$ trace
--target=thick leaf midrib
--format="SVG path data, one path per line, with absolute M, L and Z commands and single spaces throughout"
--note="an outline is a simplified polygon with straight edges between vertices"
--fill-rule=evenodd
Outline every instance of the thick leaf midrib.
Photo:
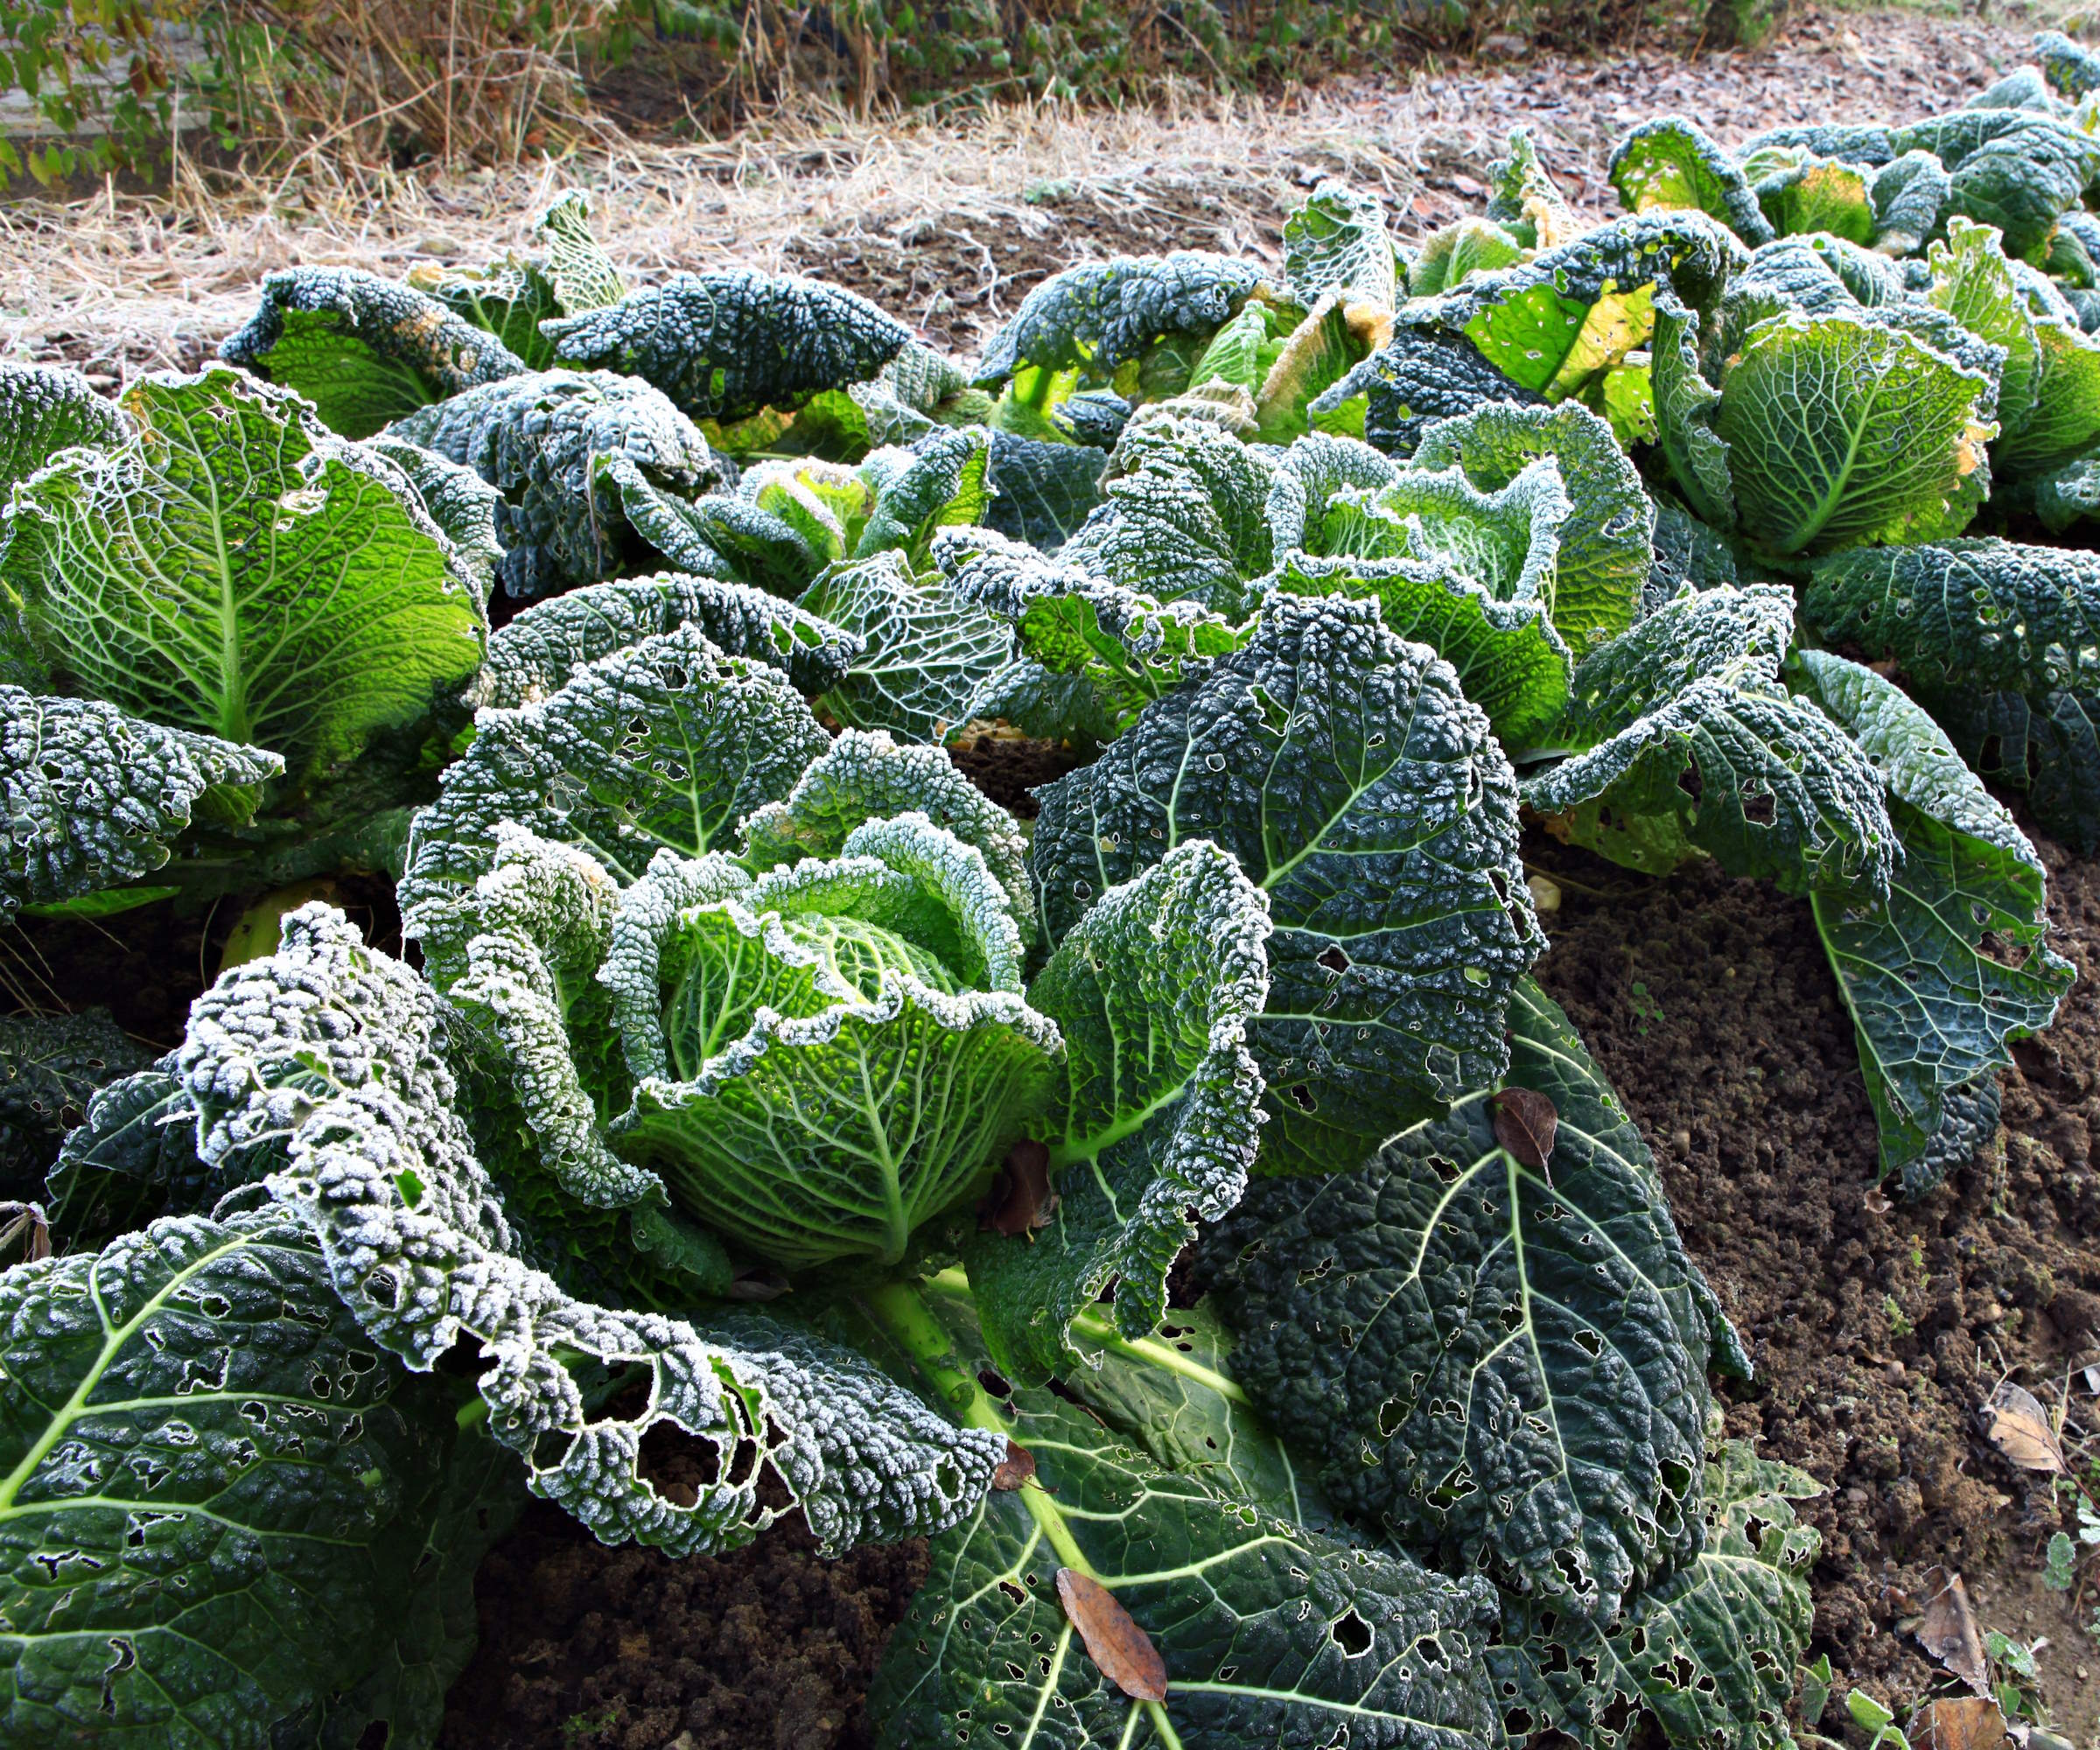
M 112 1326 L 102 1300 L 98 1276 L 100 1259 L 89 1272 L 90 1298 L 106 1334 L 102 1349 L 65 1404 L 53 1412 L 46 1431 L 0 1484 L 0 1519 L 12 1513 L 18 1491 L 88 1405 L 88 1399 L 119 1353 L 146 1320 L 164 1307 L 177 1290 L 199 1271 L 220 1259 L 256 1242 L 256 1236 L 243 1234 L 229 1242 L 201 1255 L 171 1272 L 169 1279 L 122 1326 Z

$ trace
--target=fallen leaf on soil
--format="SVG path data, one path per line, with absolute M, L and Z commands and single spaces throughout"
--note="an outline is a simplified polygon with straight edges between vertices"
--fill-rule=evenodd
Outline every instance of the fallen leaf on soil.
M 1032 1454 L 1009 1437 L 1004 1458 L 996 1468 L 992 1475 L 991 1487 L 995 1491 L 1013 1491 L 1033 1480 L 1036 1475 L 1036 1465 Z
M 1973 1610 L 1962 1575 L 1956 1573 L 1948 1578 L 1944 1586 L 1930 1598 L 1914 1635 L 1926 1652 L 1980 1695 L 1989 1694 L 1988 1667 Z
M 1548 1096 L 1528 1088 L 1510 1086 L 1499 1091 L 1489 1099 L 1497 1144 L 1528 1168 L 1545 1173 L 1550 1184 L 1549 1161 L 1556 1141 L 1558 1110 Z
M 1163 1701 L 1167 1694 L 1167 1676 L 1163 1659 L 1150 1639 L 1111 1592 L 1093 1579 L 1070 1568 L 1060 1568 L 1056 1577 L 1057 1589 L 1067 1614 L 1078 1629 L 1092 1662 L 1126 1695 L 1139 1700 Z
M 2031 1393 L 2007 1380 L 1998 1386 L 1982 1410 L 1987 1436 L 2012 1463 L 2025 1469 L 2065 1474 L 2068 1466 L 2047 1412 Z
M 1047 1145 L 1025 1138 L 1012 1146 L 1004 1164 L 978 1209 L 980 1231 L 995 1230 L 1008 1238 L 1046 1227 L 1058 1200 L 1049 1185 Z
M 2006 1722 L 1997 1702 L 1986 1698 L 1956 1698 L 1934 1699 L 1922 1709 L 1910 1734 L 1914 1750 L 1993 1750 L 2006 1737 Z

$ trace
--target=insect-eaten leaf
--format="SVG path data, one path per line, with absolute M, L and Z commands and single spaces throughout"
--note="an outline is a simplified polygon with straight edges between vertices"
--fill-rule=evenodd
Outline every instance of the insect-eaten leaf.
M 1095 1665 L 1126 1695 L 1135 1699 L 1160 1702 L 1167 1697 L 1167 1677 L 1164 1661 L 1151 1639 L 1107 1588 L 1077 1571 L 1065 1566 L 1057 1572 L 1056 1586 L 1066 1614 L 1076 1628 Z
M 1009 1238 L 1046 1227 L 1058 1200 L 1048 1181 L 1049 1151 L 1044 1144 L 1029 1138 L 1015 1143 L 978 1210 L 979 1231 L 996 1231 Z
M 996 1491 L 1013 1491 L 1033 1482 L 1036 1477 L 1036 1464 L 1033 1457 L 1026 1448 L 1009 1438 L 1004 1458 L 993 1471 L 990 1487 Z
M 2024 1469 L 2060 1474 L 2067 1473 L 2067 1465 L 2058 1438 L 2046 1410 L 2031 1393 L 2010 1381 L 2000 1382 L 1981 1410 L 1987 1436 L 2013 1464 Z
M 1988 1665 L 1974 1613 L 1962 1575 L 1957 1572 L 1948 1576 L 1943 1586 L 1932 1595 L 1914 1632 L 1923 1650 L 1981 1696 L 1989 1694 Z
M 1948 1697 L 1929 1701 L 1920 1711 L 1910 1736 L 1914 1750 L 1992 1750 L 2006 1738 L 2006 1724 L 1997 1701 L 1984 1697 Z
M 1494 1130 L 1497 1144 L 1526 1167 L 1545 1174 L 1550 1184 L 1550 1161 L 1555 1144 L 1558 1114 L 1550 1097 L 1535 1090 L 1514 1086 L 1502 1088 L 1490 1098 Z

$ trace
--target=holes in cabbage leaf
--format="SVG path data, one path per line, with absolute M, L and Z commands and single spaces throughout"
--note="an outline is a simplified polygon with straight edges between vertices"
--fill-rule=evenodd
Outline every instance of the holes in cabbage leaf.
M 1353 962 L 1338 944 L 1331 944 L 1316 957 L 1318 964 L 1338 976 L 1347 973 Z
M 108 1642 L 112 1656 L 111 1662 L 102 1671 L 100 1705 L 102 1714 L 114 1718 L 116 1712 L 115 1689 L 116 1679 L 122 1673 L 134 1668 L 138 1663 L 135 1644 L 128 1636 L 111 1636 Z
M 1346 1657 L 1352 1658 L 1362 1656 L 1369 1651 L 1374 1642 L 1373 1631 L 1353 1606 L 1332 1624 L 1329 1633 Z
M 996 1399 L 1006 1400 L 1012 1397 L 1013 1390 L 1012 1385 L 993 1368 L 988 1366 L 979 1368 L 976 1376 L 977 1381 L 989 1396 Z
M 1379 1408 L 1376 1418 L 1377 1431 L 1382 1438 L 1390 1439 L 1399 1432 L 1406 1420 L 1409 1407 L 1403 1399 L 1396 1396 L 1385 1400 Z
M 703 1491 L 718 1486 L 736 1489 L 750 1485 L 763 1461 L 760 1442 L 748 1438 L 736 1440 L 724 1466 L 720 1449 L 713 1440 L 692 1434 L 666 1418 L 652 1424 L 642 1434 L 635 1467 L 637 1478 L 673 1506 L 690 1509 L 696 1505 Z
M 1308 1114 L 1315 1112 L 1319 1103 L 1308 1086 L 1301 1082 L 1292 1084 L 1284 1091 L 1294 1104 Z
M 1578 1329 L 1573 1334 L 1573 1340 L 1585 1353 L 1592 1358 L 1598 1358 L 1601 1354 L 1602 1341 L 1599 1333 L 1587 1327 Z
M 1010 1578 L 1002 1578 L 998 1583 L 998 1588 L 1016 1606 L 1026 1605 L 1029 1596 L 1023 1587 Z
M 1703 796 L 1703 775 L 1695 761 L 1685 767 L 1679 774 L 1676 780 L 1677 788 L 1696 802 Z
M 1746 788 L 1742 794 L 1742 812 L 1746 823 L 1761 828 L 1769 828 L 1774 822 L 1776 810 L 1775 797 L 1769 788 L 1760 788 L 1754 789 Z

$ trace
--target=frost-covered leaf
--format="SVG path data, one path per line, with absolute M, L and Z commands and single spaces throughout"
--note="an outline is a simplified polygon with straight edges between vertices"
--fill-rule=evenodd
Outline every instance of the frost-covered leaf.
M 522 373 L 527 365 L 493 335 L 422 291 L 354 268 L 301 267 L 273 272 L 263 280 L 261 305 L 247 325 L 220 345 L 220 356 L 300 394 L 317 405 L 321 421 L 340 437 L 364 438 L 416 410 L 472 387 Z
M 977 1396 L 976 1341 L 962 1331 L 943 1370 L 972 1399 L 964 1412 L 1013 1438 L 1038 1458 L 1040 1486 L 993 1494 L 932 1547 L 934 1580 L 914 1600 L 872 1685 L 869 1708 L 886 1750 L 951 1741 L 960 1728 L 972 1743 L 1033 1740 L 1040 1746 L 1320 1744 L 1341 1729 L 1363 1750 L 1466 1750 L 1494 1739 L 1496 1723 L 1480 1657 L 1489 1603 L 1477 1583 L 1432 1576 L 1404 1556 L 1340 1544 L 1240 1495 L 1222 1466 L 1199 1476 L 1167 1470 L 1084 1410 L 1048 1391 L 1015 1393 L 1011 1411 Z M 1131 1700 L 1088 1657 L 1057 1595 L 1058 1570 L 1071 1567 L 1106 1587 L 1156 1648 L 1168 1676 L 1165 1702 Z
M 1523 746 L 1558 718 L 1565 701 L 1572 656 L 1551 621 L 1559 533 L 1571 511 L 1557 461 L 1548 457 L 1525 466 L 1494 492 L 1480 493 L 1456 466 L 1436 472 L 1414 466 L 1376 489 L 1344 488 L 1335 491 L 1305 531 L 1310 556 L 1289 556 L 1262 588 L 1308 596 L 1335 595 L 1377 601 L 1385 627 L 1404 638 L 1426 644 L 1456 668 L 1466 697 L 1486 712 L 1501 738 Z
M 2089 694 L 2059 690 L 2030 698 L 2014 690 L 1987 691 L 1956 683 L 1922 694 L 1930 711 L 1975 772 L 2023 794 L 2039 825 L 2072 848 L 2088 855 L 2100 849 L 2100 702 Z
M 1055 552 L 1082 525 L 1101 500 L 1107 458 L 1102 451 L 1081 444 L 1045 442 L 995 430 L 991 436 L 990 478 L 995 494 L 982 520 L 988 528 L 1048 552 Z
M 704 274 L 678 273 L 602 308 L 548 322 L 543 328 L 562 364 L 638 376 L 663 391 L 690 417 L 732 423 L 770 407 L 791 411 L 816 393 L 869 379 L 903 348 L 910 337 L 902 325 L 857 294 L 815 281 L 735 270 Z
M 853 635 L 795 606 L 748 585 L 668 571 L 587 586 L 526 609 L 491 635 L 487 657 L 467 690 L 473 705 L 508 709 L 546 699 L 557 691 L 578 668 L 648 637 L 692 623 L 724 654 L 750 658 L 781 670 L 800 692 L 816 695 L 840 682 L 860 647 Z
M 1488 402 L 1536 403 L 1540 398 L 1483 356 L 1467 340 L 1400 324 L 1390 341 L 1310 404 L 1314 424 L 1337 416 L 1357 396 L 1364 399 L 1361 436 L 1376 449 L 1394 456 L 1410 456 L 1423 432 L 1439 419 L 1466 415 Z
M 1754 585 L 1742 591 L 1724 586 L 1677 597 L 1577 667 L 1568 718 L 1553 732 L 1561 746 L 1585 750 L 1524 778 L 1523 801 L 1543 815 L 1571 815 L 1566 830 L 1579 842 L 1630 866 L 1662 873 L 1698 846 L 1733 874 L 1766 876 L 1794 893 L 1824 886 L 1886 892 L 1895 850 L 1879 776 L 1849 738 L 1813 706 L 1789 695 L 1776 678 L 1793 630 L 1793 598 L 1782 586 Z
M 2100 557 L 2067 549 L 2024 545 L 1986 537 L 1837 554 L 1816 563 L 1802 597 L 1802 616 L 1826 645 L 1851 644 L 1897 663 L 1935 691 L 2010 690 L 2037 696 L 2060 689 L 2090 700 L 2100 696 Z
M 270 1209 L 219 1220 L 164 1219 L 103 1249 L 0 1272 L 0 1328 L 7 1334 L 0 1404 L 0 1734 L 22 1744 L 81 1740 L 176 1750 L 270 1750 L 384 1658 L 442 1500 L 449 1460 L 481 1438 L 453 1423 L 457 1390 L 412 1377 L 374 1348 L 338 1297 L 318 1251 L 296 1220 Z
M 1939 160 L 1930 153 L 1914 150 L 1877 169 L 1871 180 L 1870 192 L 1875 230 L 1873 246 L 1886 254 L 1900 256 L 1914 254 L 1938 226 L 1951 189 L 1951 181 Z
M 1180 252 L 1159 258 L 1122 257 L 1065 268 L 1032 288 L 1014 316 L 988 343 L 972 380 L 980 386 L 995 388 L 1026 366 L 1056 371 L 1083 365 L 1103 377 L 1165 336 L 1206 335 L 1225 323 L 1257 290 L 1279 302 L 1284 295 L 1259 264 L 1214 254 Z
M 1284 342 L 1256 389 L 1256 438 L 1266 443 L 1284 443 L 1330 423 L 1312 410 L 1393 332 L 1390 315 L 1382 305 L 1351 303 L 1339 291 L 1321 298 Z
M 615 455 L 600 459 L 595 466 L 617 494 L 621 509 L 635 533 L 680 571 L 753 586 L 788 598 L 799 594 L 836 555 L 818 550 L 805 532 L 775 512 L 760 505 L 747 491 L 711 493 L 691 502 L 658 487 L 626 457 Z
M 1651 384 L 1660 435 L 1659 446 L 1675 483 L 1695 514 L 1717 528 L 1728 531 L 1736 526 L 1737 512 L 1728 445 L 1715 427 L 1721 394 L 1706 381 L 1698 363 L 1698 317 L 1672 294 L 1658 295 L 1651 354 Z
M 284 770 L 277 755 L 135 718 L 100 702 L 32 694 L 0 686 L 0 803 L 4 805 L 7 830 L 0 865 L 0 919 L 10 918 L 24 905 L 55 905 L 132 880 L 162 867 L 200 804 L 215 816 L 240 817 L 253 809 L 256 789 Z
M 1331 290 L 1351 299 L 1390 308 L 1398 301 L 1395 258 L 1382 200 L 1375 192 L 1354 189 L 1345 183 L 1330 179 L 1320 183 L 1307 200 L 1285 220 L 1283 229 L 1284 266 L 1296 301 L 1309 309 Z
M 40 653 L 82 692 L 158 722 L 281 753 L 295 780 L 354 758 L 374 732 L 414 722 L 474 671 L 482 656 L 484 629 L 472 572 L 431 520 L 408 479 L 382 457 L 331 437 L 297 396 L 215 366 L 200 376 L 147 378 L 123 398 L 135 431 L 121 449 L 74 452 L 18 492 L 1 572 L 23 598 L 24 622 Z
M 573 314 L 616 304 L 626 293 L 623 276 L 590 230 L 591 199 L 585 191 L 572 189 L 562 193 L 533 220 L 532 234 L 545 251 L 543 268 L 563 312 Z
M 809 765 L 784 799 L 753 810 L 744 821 L 742 861 L 759 873 L 808 858 L 836 858 L 852 832 L 865 822 L 916 811 L 980 852 L 1007 900 L 1024 947 L 1032 943 L 1036 930 L 1035 900 L 1026 872 L 1026 841 L 1012 816 L 985 796 L 936 748 L 894 744 L 887 733 L 848 729 Z
M 1898 153 L 1919 148 L 1937 157 L 1951 177 L 1946 210 L 1996 227 L 2003 234 L 2008 254 L 2028 256 L 2045 242 L 2059 218 L 2076 205 L 2100 172 L 2100 143 L 2066 120 L 2023 110 L 1962 110 L 1892 131 L 1891 144 Z
M 227 1188 L 197 1158 L 194 1118 L 166 1060 L 108 1083 L 92 1095 L 80 1124 L 66 1134 L 49 1173 L 44 1197 L 55 1248 L 61 1253 L 94 1249 L 158 1217 L 201 1213 Z
M 1060 558 L 1130 592 L 1163 601 L 1186 598 L 1236 620 L 1243 616 L 1247 584 L 1270 568 L 1271 548 L 1265 511 L 1270 466 L 1215 424 L 1179 415 L 1162 414 L 1127 430 L 1116 452 L 1106 499 L 1060 553 Z
M 1488 1649 L 1487 1659 L 1510 1739 L 1521 1740 L 1550 1726 L 1592 1750 L 1620 1750 L 1637 1739 L 1644 1712 L 1653 1715 L 1669 1743 L 1681 1750 L 1782 1750 L 1792 1741 L 1786 1718 L 1814 1614 L 1808 1576 L 1821 1544 L 1817 1532 L 1800 1523 L 1792 1503 L 1823 1492 L 1811 1477 L 1755 1456 L 1748 1441 L 1729 1441 L 1707 1469 L 1704 1545 L 1696 1558 L 1628 1601 L 1619 1620 L 1604 1630 L 1551 1607 L 1505 1598 L 1502 1645 Z
M 418 1369 L 430 1369 L 464 1337 L 479 1350 L 491 1432 L 525 1460 L 535 1492 L 569 1508 L 606 1542 L 640 1540 L 680 1555 L 736 1547 L 787 1509 L 760 1503 L 760 1470 L 780 1476 L 826 1549 L 927 1533 L 953 1523 L 984 1490 L 1004 1442 L 951 1426 L 856 1355 L 766 1320 L 719 1319 L 704 1331 L 689 1320 L 584 1302 L 515 1256 L 514 1232 L 459 1115 L 458 1088 L 444 1059 L 444 1018 L 437 994 L 406 967 L 367 948 L 338 912 L 312 905 L 287 915 L 277 954 L 228 972 L 195 1004 L 179 1061 L 206 1162 L 250 1150 L 278 1152 L 269 1189 L 318 1236 L 334 1287 L 369 1337 Z M 675 1426 L 710 1450 L 688 1501 L 669 1498 L 637 1473 L 641 1445 L 653 1428 Z M 590 1411 L 570 1364 L 628 1367 L 647 1388 L 639 1415 Z M 732 1462 L 746 1439 L 766 1452 L 766 1467 Z
M 1463 416 L 1441 421 L 1424 432 L 1412 460 L 1421 468 L 1460 467 L 1476 487 L 1490 493 L 1506 486 L 1538 458 L 1555 457 L 1571 505 L 1560 530 L 1550 612 L 1554 626 L 1578 655 L 1632 625 L 1649 567 L 1655 512 L 1636 470 L 1603 421 L 1586 408 L 1564 403 L 1557 409 L 1502 403 L 1484 406 Z
M 1012 626 L 1021 654 L 1054 672 L 1085 678 L 1098 696 L 1102 711 L 1118 728 L 1126 726 L 1144 706 L 1196 671 L 1204 661 L 1240 648 L 1252 631 L 1186 599 L 1163 603 L 1110 584 L 997 536 L 978 534 L 945 537 L 935 548 L 936 557 L 955 593 Z
M 996 488 L 990 482 L 990 441 L 989 432 L 976 429 L 930 434 L 911 450 L 878 451 L 864 462 L 859 472 L 872 489 L 872 500 L 850 555 L 858 560 L 893 552 L 914 568 L 925 565 L 934 534 L 942 528 L 974 525 L 983 521 Z
M 95 1008 L 71 1013 L 0 1017 L 0 1179 L 10 1182 L 11 1194 L 37 1195 L 65 1133 L 81 1123 L 94 1094 L 105 1084 L 143 1069 L 153 1055 L 119 1029 L 106 1009 Z
M 506 551 L 498 570 L 509 595 L 528 599 L 620 573 L 626 518 L 619 490 L 597 467 L 600 458 L 623 456 L 659 489 L 689 499 L 721 482 L 723 470 L 697 430 L 659 391 L 634 379 L 597 373 L 549 372 L 522 375 L 467 390 L 393 424 L 388 435 L 431 450 L 472 470 L 503 495 L 495 516 L 495 534 Z
M 2032 44 L 2043 72 L 2051 88 L 2067 98 L 2076 100 L 2100 88 L 2100 56 L 2056 30 L 2037 32 Z
M 1606 172 L 1624 206 L 1631 213 L 1690 208 L 1702 211 L 1726 224 L 1753 247 L 1768 242 L 1775 233 L 1742 170 L 1696 123 L 1680 116 L 1651 120 L 1637 126 L 1614 146 Z
M 1507 992 L 1543 947 L 1517 860 L 1516 783 L 1480 711 L 1464 700 L 1450 667 L 1383 628 L 1371 603 L 1278 597 L 1245 648 L 1217 661 L 1198 682 L 1160 698 L 1092 765 L 1043 788 L 1031 857 L 1046 929 L 1060 942 L 1094 900 L 1193 838 L 1210 838 L 1232 853 L 1271 902 L 1270 995 L 1249 1040 L 1268 1085 L 1264 1168 L 1330 1171 L 1396 1129 L 1494 1079 L 1506 1061 L 1501 1016 Z
M 124 442 L 125 426 L 115 403 L 98 394 L 80 373 L 64 368 L 0 362 L 0 506 L 4 506 L 13 487 L 41 469 L 60 452 L 72 447 L 113 448 Z
M 1923 710 L 1872 670 L 1821 651 L 1802 651 L 1796 659 L 1802 689 L 1853 737 L 1883 776 L 1903 855 L 1885 901 L 1873 895 L 1819 891 L 1813 896 L 1817 925 L 1858 1032 L 1862 1068 L 1878 1121 L 1882 1174 L 1898 1176 L 1907 1192 L 1928 1189 L 1989 1138 L 1975 1136 L 1966 1100 L 1974 1085 L 2011 1064 L 2010 1043 L 2048 1026 L 2074 970 L 2047 946 L 2044 867 L 2007 811 L 1990 795 Z
M 486 612 L 504 551 L 497 537 L 497 515 L 502 502 L 500 494 L 472 470 L 430 450 L 382 434 L 365 441 L 365 449 L 395 466 L 408 480 L 438 530 L 452 548 L 457 563 L 471 582 L 477 605 Z
M 1519 267 L 1473 276 L 1463 285 L 1427 304 L 1411 305 L 1401 313 L 1407 323 L 1467 338 L 1488 360 L 1527 389 L 1555 402 L 1578 394 L 1595 375 L 1648 344 L 1653 332 L 1657 296 L 1668 290 L 1695 309 L 1710 309 L 1745 253 L 1735 235 L 1700 213 L 1670 211 L 1633 216 L 1597 228 Z
M 497 824 L 513 821 L 547 839 L 586 849 L 625 883 L 638 878 L 659 848 L 694 857 L 730 842 L 738 821 L 765 802 L 782 798 L 830 739 L 783 674 L 755 659 L 721 655 L 708 641 L 699 623 L 642 639 L 575 670 L 556 693 L 510 710 L 484 710 L 467 753 L 444 774 L 438 800 L 417 814 L 400 892 L 403 912 L 474 882 L 490 865 Z
M 1560 1115 L 1550 1176 L 1524 1167 L 1496 1143 L 1488 1087 L 1390 1138 L 1368 1166 L 1321 1180 L 1258 1181 L 1210 1242 L 1220 1269 L 1215 1297 L 1239 1339 L 1234 1369 L 1267 1419 L 1318 1451 L 1320 1483 L 1339 1508 L 1389 1528 L 1403 1544 L 1583 1619 L 1610 1623 L 1627 1597 L 1698 1550 L 1698 1472 L 1709 1404 L 1704 1287 L 1678 1241 L 1648 1150 L 1562 1012 L 1527 979 L 1511 995 L 1508 1084 L 1548 1095 Z
M 1530 129 L 1521 126 L 1510 131 L 1507 158 L 1494 161 L 1489 167 L 1490 192 L 1486 217 L 1503 227 L 1528 248 L 1549 250 L 1573 239 L 1584 228 L 1540 159 Z
M 817 703 L 841 723 L 858 729 L 886 730 L 913 741 L 934 741 L 964 720 L 962 710 L 976 687 L 1011 660 L 1013 636 L 1005 624 L 958 592 L 936 572 L 916 572 L 899 552 L 882 552 L 871 558 L 835 565 L 822 575 L 797 603 L 805 612 L 838 627 L 861 645 L 842 680 L 824 693 Z
M 1059 1199 L 1045 1228 L 1027 1235 L 978 1234 L 964 1245 L 964 1260 L 997 1362 L 1024 1381 L 1037 1382 L 1077 1360 L 1068 1330 L 1113 1281 L 1115 1327 L 1127 1339 L 1148 1335 L 1166 1312 L 1166 1274 L 1202 1221 L 1215 1220 L 1239 1200 L 1256 1152 L 1263 1079 L 1244 1044 L 1248 1022 L 1261 1011 L 1267 991 L 1268 903 L 1227 853 L 1202 841 L 1184 844 L 1124 886 L 1110 890 L 1081 919 L 1029 987 L 1029 1003 L 1057 1025 L 1067 1047 L 1049 1107 L 1033 1138 L 1047 1145 Z
M 1726 444 L 1736 509 L 1745 535 L 1782 556 L 1880 541 L 1914 541 L 1956 533 L 1974 505 L 1957 510 L 1965 479 L 1979 466 L 1994 428 L 1978 416 L 1988 380 L 1897 328 L 1843 315 L 1790 315 L 1771 318 L 1753 331 L 1723 380 L 1713 430 Z

